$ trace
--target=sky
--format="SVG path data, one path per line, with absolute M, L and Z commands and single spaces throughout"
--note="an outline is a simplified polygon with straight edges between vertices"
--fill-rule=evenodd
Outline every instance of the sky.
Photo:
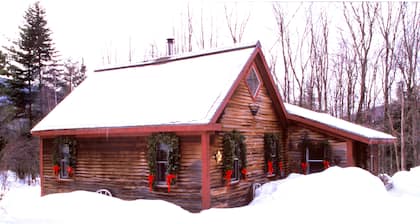
M 166 1 L 162 0 L 154 1 L 116 0 L 105 1 L 101 0 L 40 0 L 41 6 L 46 10 L 48 26 L 52 32 L 52 37 L 57 49 L 64 59 L 69 58 L 80 61 L 82 57 L 89 68 L 94 69 L 108 63 L 107 57 L 111 58 L 111 64 L 127 63 L 130 45 L 132 50 L 133 61 L 143 61 L 146 53 L 152 44 L 156 45 L 160 51 L 165 51 L 166 38 L 177 36 L 183 25 L 185 28 L 187 1 Z M 275 22 L 272 16 L 271 2 L 248 2 L 242 3 L 215 1 L 190 1 L 191 12 L 195 25 L 201 22 L 199 14 L 204 10 L 204 26 L 211 26 L 208 19 L 211 15 L 214 20 L 213 28 L 205 28 L 205 36 L 209 32 L 215 32 L 219 40 L 219 45 L 232 45 L 228 32 L 224 12 L 224 5 L 235 7 L 240 11 L 239 19 L 244 18 L 250 13 L 250 18 L 245 31 L 243 42 L 255 42 L 260 39 L 268 47 L 272 46 L 274 42 L 271 28 Z M 9 40 L 16 40 L 18 36 L 18 26 L 23 24 L 23 15 L 28 8 L 36 0 L 1 0 L 0 6 L 3 10 L 0 16 L 0 46 L 10 46 Z

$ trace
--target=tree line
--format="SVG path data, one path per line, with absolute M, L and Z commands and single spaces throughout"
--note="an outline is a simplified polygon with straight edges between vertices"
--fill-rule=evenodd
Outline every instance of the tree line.
M 392 173 L 420 165 L 420 150 L 418 146 L 420 139 L 418 121 L 420 117 L 419 99 L 420 95 L 420 10 L 417 2 L 343 2 L 336 3 L 337 9 L 341 13 L 342 23 L 333 23 L 334 18 L 326 8 L 317 8 L 318 12 L 314 14 L 316 3 L 302 3 L 297 10 L 301 10 L 305 21 L 298 31 L 300 35 L 291 35 L 293 29 L 289 24 L 297 18 L 283 7 L 283 3 L 273 3 L 273 10 L 277 25 L 279 51 L 272 51 L 277 59 L 272 61 L 272 72 L 279 78 L 278 83 L 285 101 L 314 110 L 328 113 L 341 118 L 390 133 L 399 139 L 397 143 L 380 149 L 380 172 Z M 277 69 L 276 63 L 281 63 L 282 69 Z
M 39 171 L 38 164 L 38 141 L 30 135 L 30 129 L 44 116 L 50 111 L 68 94 L 85 79 L 86 67 L 84 63 L 80 63 L 71 59 L 62 60 L 51 37 L 52 31 L 48 28 L 45 10 L 38 1 L 28 8 L 24 15 L 24 23 L 18 27 L 19 37 L 8 46 L 3 46 L 3 50 L 0 50 L 0 100 L 0 145 L 0 169 L 9 169 L 15 171 L 20 178 L 37 175 Z

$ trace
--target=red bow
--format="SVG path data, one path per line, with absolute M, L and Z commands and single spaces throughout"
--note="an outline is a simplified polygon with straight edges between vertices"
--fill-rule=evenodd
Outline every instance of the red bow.
M 302 170 L 305 175 L 307 170 L 308 164 L 307 162 L 306 162 L 302 162 L 301 165 Z
M 323 161 L 324 169 L 328 169 L 330 166 L 329 161 L 325 160 Z
M 228 186 L 230 183 L 231 178 L 232 174 L 232 170 L 227 170 L 224 178 L 226 179 L 227 183 Z
M 281 172 L 283 169 L 283 163 L 281 162 L 278 163 L 279 169 Z
M 154 177 L 155 176 L 151 174 L 148 176 L 149 190 L 152 191 Z
M 60 170 L 60 166 L 58 165 L 54 165 L 53 167 L 54 175 L 57 176 L 58 175 Z
M 247 171 L 244 167 L 241 171 L 241 172 L 243 175 L 246 180 Z
M 67 169 L 68 175 L 71 176 L 73 175 L 73 168 L 70 166 L 68 166 Z
M 166 180 L 168 188 L 168 194 L 170 192 L 170 188 L 172 180 L 173 179 L 177 177 L 173 174 L 169 174 L 166 176 Z
M 268 171 L 269 175 L 272 175 L 273 173 L 273 165 L 272 161 L 268 161 Z

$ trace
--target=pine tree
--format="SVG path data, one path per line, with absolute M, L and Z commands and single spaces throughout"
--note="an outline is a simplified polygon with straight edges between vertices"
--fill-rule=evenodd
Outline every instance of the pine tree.
M 8 48 L 10 54 L 13 61 L 9 66 L 9 73 L 8 74 L 11 78 L 8 82 L 8 89 L 7 93 L 11 101 L 16 108 L 16 116 L 21 117 L 28 118 L 31 127 L 34 120 L 39 116 L 43 114 L 43 102 L 44 76 L 43 72 L 45 67 L 51 65 L 56 54 L 51 37 L 51 32 L 47 25 L 45 10 L 40 5 L 38 1 L 25 12 L 23 27 L 19 27 L 20 33 L 18 41 L 14 42 L 14 46 Z M 39 92 L 39 96 L 35 95 Z

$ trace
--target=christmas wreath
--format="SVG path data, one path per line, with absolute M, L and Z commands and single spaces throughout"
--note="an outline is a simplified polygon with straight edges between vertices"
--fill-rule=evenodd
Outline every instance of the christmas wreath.
M 246 171 L 247 163 L 246 156 L 247 150 L 245 141 L 245 137 L 241 133 L 234 129 L 233 131 L 225 133 L 223 137 L 223 170 L 224 178 L 227 184 L 230 184 L 231 177 L 233 173 L 234 160 L 237 158 L 239 159 L 239 165 L 241 172 L 242 178 L 246 178 L 247 170 Z
M 264 148 L 266 165 L 265 170 L 269 175 L 271 175 L 275 173 L 282 175 L 283 171 L 283 165 L 280 157 L 281 155 L 281 146 L 279 143 L 279 138 L 277 134 L 271 133 L 268 133 L 264 134 Z M 273 158 L 271 154 L 272 154 L 273 150 L 275 153 L 275 157 Z
M 161 143 L 168 145 L 170 149 L 168 157 L 168 164 L 166 172 L 167 174 L 166 180 L 168 188 L 168 193 L 170 190 L 170 186 L 175 184 L 176 176 L 179 170 L 180 164 L 179 165 L 180 160 L 179 145 L 179 138 L 173 133 L 157 133 L 149 136 L 147 140 L 148 156 L 149 176 L 148 179 L 150 191 L 152 191 L 153 187 L 156 183 L 155 178 L 157 171 L 156 161 L 157 157 L 157 152 L 158 148 Z
M 68 176 L 72 176 L 76 167 L 76 163 L 77 143 L 76 139 L 73 138 L 69 136 L 59 136 L 61 137 L 57 137 L 54 141 L 54 145 L 53 149 L 54 149 L 52 157 L 53 165 L 53 171 L 55 176 L 58 176 L 59 172 L 61 168 L 60 163 L 61 160 L 64 156 L 62 150 L 61 152 L 61 147 L 64 145 L 68 145 L 69 149 L 69 163 L 67 168 Z

